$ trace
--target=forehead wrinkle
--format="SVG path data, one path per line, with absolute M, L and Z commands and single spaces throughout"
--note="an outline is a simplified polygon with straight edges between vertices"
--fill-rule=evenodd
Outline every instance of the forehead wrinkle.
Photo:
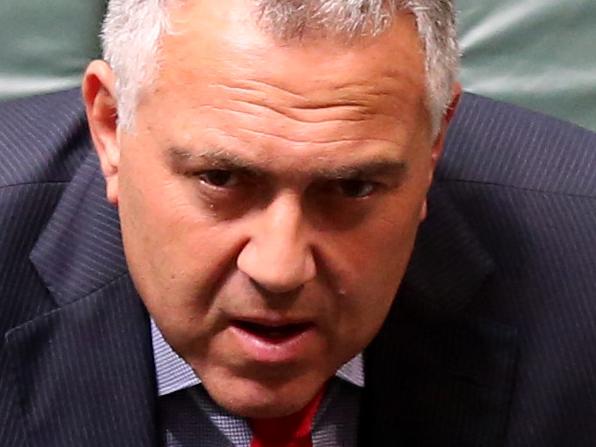
M 244 128 L 238 130 L 239 133 L 243 132 L 252 135 L 260 137 L 267 137 L 282 140 L 282 142 L 287 142 L 299 144 L 306 146 L 311 145 L 331 145 L 351 143 L 376 142 L 387 144 L 388 143 L 395 147 L 397 141 L 387 138 L 370 137 L 364 138 L 348 138 L 318 139 L 314 139 L 310 138 L 306 139 L 300 139 L 279 135 L 270 132 L 262 131 L 257 131 Z
M 314 112 L 320 111 L 325 112 L 344 112 L 345 114 L 354 115 L 365 117 L 374 115 L 373 111 L 361 103 L 351 101 L 320 104 L 283 106 L 271 103 L 264 104 L 254 100 L 236 99 L 232 99 L 231 101 L 238 104 L 244 104 L 261 109 L 268 109 L 278 114 L 299 122 L 310 123 L 322 121 L 360 121 L 363 119 L 348 116 L 329 120 L 323 119 L 316 119 L 315 117 L 307 118 L 309 111 Z M 299 111 L 307 112 L 302 114 L 296 113 L 295 109 Z M 314 116 L 314 113 L 309 114 Z
M 366 107 L 372 98 L 397 96 L 395 92 L 385 83 L 392 83 L 397 75 L 389 75 L 378 78 L 374 84 L 367 80 L 356 80 L 342 81 L 334 77 L 332 85 L 324 85 L 324 81 L 318 79 L 312 88 L 299 92 L 291 90 L 289 86 L 277 84 L 272 80 L 263 81 L 255 79 L 229 80 L 228 84 L 218 83 L 216 86 L 233 93 L 244 93 L 259 100 L 267 101 L 271 97 L 281 94 L 282 102 L 293 103 L 291 107 L 298 109 L 332 108 L 338 106 L 349 106 Z M 304 82 L 303 86 L 307 86 L 310 82 Z
M 217 110 L 253 113 L 258 116 L 263 111 L 272 112 L 279 116 L 300 123 L 360 122 L 373 118 L 383 117 L 398 125 L 403 119 L 400 109 L 408 108 L 404 102 L 405 97 L 385 83 L 345 83 L 329 88 L 317 87 L 304 94 L 299 94 L 268 82 L 252 80 L 248 81 L 226 81 L 209 86 L 222 91 L 213 95 L 216 99 L 213 104 L 203 104 Z
M 219 83 L 217 86 L 228 90 L 232 92 L 247 93 L 267 93 L 263 90 L 272 89 L 279 90 L 284 94 L 299 100 L 303 99 L 302 95 L 296 91 L 294 91 L 287 87 L 276 86 L 273 83 L 251 78 L 247 78 L 243 79 L 230 79 L 228 84 Z
M 308 91 L 303 91 L 299 92 L 290 88 L 289 86 L 276 83 L 272 78 L 266 81 L 254 78 L 238 79 L 230 79 L 228 84 L 217 84 L 221 87 L 233 91 L 249 93 L 262 93 L 266 95 L 270 93 L 279 93 L 292 98 L 299 102 L 311 103 L 314 99 L 308 98 L 308 94 L 318 98 L 325 91 L 335 93 L 352 90 L 358 87 L 368 94 L 382 94 L 384 90 L 378 88 L 380 83 L 386 80 L 391 81 L 393 76 L 389 75 L 380 78 L 378 83 L 371 84 L 365 80 L 360 81 L 354 80 L 342 82 L 339 78 L 333 78 L 333 84 L 327 88 L 323 85 L 323 81 L 319 79 L 316 84 L 318 88 L 313 88 Z M 305 81 L 304 86 L 309 85 Z
M 237 108 L 209 105 L 203 105 L 202 108 L 249 117 L 262 112 L 264 110 L 268 110 L 285 119 L 289 119 L 296 122 L 306 124 L 313 124 L 354 123 L 363 122 L 369 117 L 375 116 L 378 117 L 383 116 L 399 123 L 399 119 L 388 114 L 377 114 L 362 112 L 359 117 L 343 116 L 339 118 L 326 119 L 326 117 L 313 117 L 307 118 L 293 112 L 289 109 L 283 109 L 269 105 L 265 105 L 247 101 L 232 100 L 234 103 L 247 105 L 246 109 L 255 109 L 253 110 L 241 110 L 241 107 Z

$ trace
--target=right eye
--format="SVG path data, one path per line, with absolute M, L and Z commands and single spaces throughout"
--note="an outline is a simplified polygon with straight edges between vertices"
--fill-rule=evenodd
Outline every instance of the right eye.
M 201 182 L 209 186 L 219 188 L 229 188 L 233 187 L 237 185 L 239 181 L 238 176 L 231 171 L 227 170 L 222 170 L 216 169 L 214 170 L 208 170 L 201 173 L 197 175 Z

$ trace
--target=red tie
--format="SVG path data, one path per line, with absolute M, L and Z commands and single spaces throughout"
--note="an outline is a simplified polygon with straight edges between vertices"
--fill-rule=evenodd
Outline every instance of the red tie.
M 253 435 L 251 447 L 312 447 L 311 433 L 312 423 L 318 409 L 323 396 L 325 387 L 324 387 L 307 406 L 298 412 L 285 417 L 262 419 L 250 419 L 249 421 Z

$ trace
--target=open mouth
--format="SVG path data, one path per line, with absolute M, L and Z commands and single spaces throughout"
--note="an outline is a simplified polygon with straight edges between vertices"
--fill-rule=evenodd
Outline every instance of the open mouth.
M 271 343 L 279 343 L 297 336 L 312 327 L 312 323 L 301 323 L 282 325 L 267 325 L 248 321 L 236 320 L 233 325 L 252 335 L 260 338 Z

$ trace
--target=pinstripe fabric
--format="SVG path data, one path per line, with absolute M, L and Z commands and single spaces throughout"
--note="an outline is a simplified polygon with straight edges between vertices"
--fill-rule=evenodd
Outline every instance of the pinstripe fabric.
M 30 445 L 73 446 L 150 446 L 155 444 L 155 432 L 152 421 L 155 409 L 154 387 L 150 357 L 150 344 L 143 329 L 144 312 L 139 303 L 129 300 L 134 293 L 132 283 L 125 275 L 96 292 L 56 311 L 51 312 L 8 333 L 6 340 L 16 373 L 23 422 Z
M 47 225 L 30 256 L 48 287 L 60 304 L 67 304 L 98 289 L 114 278 L 127 272 L 121 240 L 117 211 L 105 201 L 105 184 L 99 173 L 98 159 L 92 153 L 84 160 L 54 212 L 65 219 L 54 219 Z M 72 228 L 84 231 L 87 237 L 73 240 Z
M 0 231 L 0 334 L 4 335 L 10 329 L 52 309 L 53 303 L 48 292 L 39 280 L 28 258 L 36 238 L 44 226 L 83 154 L 76 150 L 66 154 L 55 161 L 47 157 L 46 146 L 59 147 L 72 143 L 76 146 L 82 132 L 80 128 L 80 107 L 72 107 L 78 95 L 71 93 L 57 97 L 45 97 L 31 103 L 15 103 L 8 107 L 0 107 Z M 19 446 L 24 440 L 23 428 L 18 418 L 13 417 L 19 399 L 14 384 L 17 378 L 10 362 L 7 350 L 3 346 L 0 357 L 0 446 Z M 58 119 L 57 123 L 50 124 L 52 118 Z
M 0 123 L 2 123 L 0 134 L 0 151 L 2 158 L 0 165 L 0 187 L 7 185 L 15 185 L 32 182 L 37 183 L 47 183 L 69 181 L 85 153 L 84 148 L 88 143 L 79 97 L 79 90 L 73 90 L 62 94 L 40 96 L 31 101 L 12 101 L 8 106 L 0 107 Z
M 363 392 L 358 433 L 360 446 L 525 447 L 593 446 L 596 435 L 596 208 L 596 137 L 593 133 L 534 113 L 472 95 L 464 95 L 429 197 L 429 218 L 422 224 L 408 272 L 385 324 L 364 355 L 367 384 Z M 156 388 L 149 319 L 129 278 L 122 252 L 117 214 L 105 201 L 97 160 L 91 152 L 77 91 L 0 105 L 0 333 L 4 335 L 0 350 L 0 447 L 158 446 Z
M 77 91 L 0 105 L 0 170 L 0 251 L 2 258 L 0 265 L 0 331 L 4 335 L 0 361 L 0 445 L 91 446 L 149 446 L 156 442 L 153 420 L 155 409 L 155 387 L 148 318 L 127 274 L 123 257 L 116 214 L 103 200 L 103 183 L 99 175 L 97 158 L 91 153 Z
M 29 235 L 39 233 L 50 211 L 58 200 L 63 187 L 58 183 L 49 188 L 41 188 L 36 185 L 7 186 L 0 189 L 3 198 L 0 207 L 0 259 L 10 260 L 10 262 L 0 262 L 0 331 L 2 335 L 12 327 L 52 308 L 52 302 L 47 291 L 39 281 L 35 279 L 36 274 L 28 259 L 28 255 L 34 242 Z M 16 378 L 9 362 L 7 351 L 3 348 L 0 353 L 0 446 L 19 446 L 24 437 L 18 419 L 10 417 L 17 407 L 18 397 L 14 385 Z M 8 289 L 4 284 L 11 284 Z
M 595 137 L 593 132 L 526 110 L 472 95 L 465 95 L 461 112 L 457 118 L 457 124 L 449 130 L 448 149 L 439 169 L 438 176 L 445 179 L 492 184 L 562 194 L 594 196 L 596 177 L 594 166 Z
M 497 268 L 481 299 L 469 309 L 487 319 L 498 317 L 500 321 L 518 329 L 519 357 L 516 387 L 533 398 L 515 398 L 510 409 L 511 422 L 507 435 L 509 445 L 593 445 L 595 435 L 593 422 L 596 415 L 596 303 L 596 264 L 594 257 L 596 242 L 596 199 L 579 196 L 559 195 L 537 191 L 482 184 L 455 182 L 449 185 L 449 191 L 464 200 L 471 226 L 477 232 L 481 227 L 490 246 Z M 508 219 L 503 219 L 504 209 L 523 209 L 523 213 L 507 213 Z M 521 422 L 528 419 L 527 415 L 532 415 L 531 424 Z M 516 246 L 515 257 L 511 252 L 510 246 Z M 490 202 L 478 199 L 490 195 Z M 535 221 L 535 215 L 544 217 Z

